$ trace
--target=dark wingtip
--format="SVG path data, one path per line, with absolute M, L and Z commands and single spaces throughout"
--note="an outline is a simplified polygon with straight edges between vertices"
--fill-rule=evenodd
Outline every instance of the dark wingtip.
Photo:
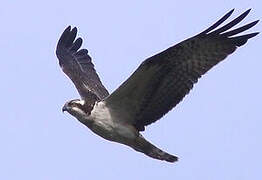
M 252 22 L 253 26 L 257 24 L 260 20 L 255 20 L 257 21 Z
M 250 8 L 246 11 L 248 15 L 249 11 L 250 12 L 252 8 Z
M 221 18 L 211 26 L 199 34 L 201 35 L 206 34 L 218 27 L 220 25 L 230 17 L 234 10 L 233 8 L 232 10 L 231 10 L 227 13 Z
M 227 13 L 223 16 L 229 17 L 230 16 L 231 16 L 235 9 L 234 7 L 233 9 L 232 9 Z
M 247 10 L 242 14 L 239 16 L 243 16 L 243 19 L 250 13 L 251 9 L 251 8 Z
M 71 30 L 71 26 L 68 26 L 63 32 L 61 36 L 62 37 L 67 35 Z
M 249 9 L 247 10 L 236 18 L 230 22 L 218 29 L 210 33 L 211 34 L 219 34 L 224 32 L 228 30 L 236 25 L 240 22 L 248 15 L 251 10 L 252 9 Z
M 70 25 L 64 30 L 71 30 L 71 25 Z
M 63 32 L 58 42 L 58 45 L 61 45 L 65 40 L 70 33 L 71 29 L 71 28 L 70 24 Z
M 257 32 L 250 34 L 249 38 L 252 38 L 258 35 L 260 32 Z
M 245 11 L 245 12 L 240 15 L 240 17 L 243 17 L 243 19 L 250 13 L 251 9 L 250 7 L 249 9 Z
M 75 44 L 74 42 L 77 34 L 77 29 L 75 26 L 72 30 L 70 24 L 63 32 L 59 39 L 57 46 L 56 51 L 57 56 L 61 56 L 59 55 L 66 49 L 70 50 L 75 51 L 79 49 L 82 43 L 82 40 L 77 40 Z
M 77 31 L 77 27 L 74 27 L 71 31 L 72 33 L 76 33 Z M 69 26 L 70 28 L 72 27 L 70 26 Z
M 245 11 L 245 12 L 240 15 L 240 17 L 243 17 L 240 19 L 243 19 L 250 13 L 251 9 L 251 8 Z
M 245 44 L 248 40 L 249 39 L 254 37 L 260 33 L 258 32 L 254 32 L 256 33 L 252 33 L 240 36 L 230 38 L 230 39 L 235 45 L 239 47 Z
M 260 20 L 255 20 L 257 21 L 254 21 L 250 23 L 238 28 L 227 32 L 222 34 L 224 36 L 228 37 L 238 34 L 247 30 L 251 28 L 256 25 L 259 21 Z
M 234 8 L 232 9 L 227 13 L 231 15 L 234 11 L 236 9 Z
M 64 33 L 65 34 L 71 31 L 71 26 L 68 26 L 64 31 L 62 34 L 62 37 Z

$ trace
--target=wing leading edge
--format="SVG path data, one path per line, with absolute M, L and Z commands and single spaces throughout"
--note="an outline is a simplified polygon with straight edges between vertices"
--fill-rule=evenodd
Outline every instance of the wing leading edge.
M 238 17 L 220 28 L 215 29 L 220 25 L 233 13 L 233 10 L 230 11 L 209 28 L 199 34 L 180 43 L 156 55 L 145 60 L 133 74 L 116 90 L 108 97 L 104 100 L 108 105 L 114 109 L 111 113 L 122 114 L 122 121 L 133 124 L 140 131 L 144 130 L 144 126 L 148 125 L 156 121 L 178 104 L 193 87 L 193 84 L 197 82 L 199 78 L 214 66 L 226 58 L 230 54 L 234 52 L 236 48 L 245 44 L 247 40 L 257 35 L 259 32 L 242 35 L 237 35 L 249 29 L 258 23 L 258 20 L 233 30 L 230 29 L 244 19 L 250 11 L 249 9 Z

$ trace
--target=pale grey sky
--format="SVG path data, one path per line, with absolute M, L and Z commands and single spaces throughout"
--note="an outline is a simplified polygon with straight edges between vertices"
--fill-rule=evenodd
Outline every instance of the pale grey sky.
M 78 27 L 80 36 L 84 39 L 84 47 L 88 49 L 98 72 L 105 86 L 111 92 L 121 84 L 138 66 L 144 59 L 202 31 L 234 7 L 232 19 L 249 8 L 254 8 L 241 25 L 262 18 L 262 4 L 260 0 L 180 1 L 169 0 L 159 1 L 152 0 L 112 1 L 64 1 L 13 1 L 0 2 L 1 35 L 0 48 L 3 54 L 0 61 L 1 73 L 1 93 L 0 158 L 0 179 L 53 180 L 94 179 L 137 179 L 194 180 L 198 179 L 217 180 L 261 180 L 262 144 L 262 120 L 261 116 L 262 98 L 261 94 L 262 90 L 261 80 L 262 74 L 261 48 L 262 40 L 260 35 L 254 38 L 205 75 L 181 104 L 180 104 L 161 120 L 146 128 L 145 136 L 155 144 L 170 153 L 179 156 L 180 160 L 174 164 L 154 160 L 134 151 L 128 147 L 107 141 L 95 135 L 71 116 L 60 111 L 65 101 L 79 97 L 72 83 L 60 70 L 54 53 L 57 41 L 63 30 L 69 25 Z M 261 31 L 261 22 L 249 32 Z

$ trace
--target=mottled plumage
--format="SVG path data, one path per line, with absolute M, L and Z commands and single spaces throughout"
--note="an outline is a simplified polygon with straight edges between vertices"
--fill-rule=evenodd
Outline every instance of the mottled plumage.
M 81 37 L 75 40 L 77 31 L 75 27 L 71 30 L 70 26 L 64 31 L 58 43 L 56 52 L 59 60 L 59 64 L 75 85 L 83 100 L 74 100 L 67 103 L 63 108 L 96 133 L 106 139 L 128 145 L 138 151 L 142 152 L 151 157 L 170 162 L 176 161 L 177 157 L 169 154 L 159 149 L 144 139 L 139 132 L 145 130 L 146 126 L 158 120 L 165 114 L 178 104 L 193 87 L 200 77 L 215 65 L 223 60 L 230 54 L 234 52 L 236 48 L 245 44 L 247 40 L 257 35 L 257 32 L 244 35 L 238 35 L 257 24 L 258 20 L 236 29 L 232 30 L 230 29 L 244 19 L 251 10 L 248 10 L 232 21 L 218 29 L 218 27 L 233 13 L 233 9 L 224 16 L 209 28 L 199 34 L 180 43 L 160 53 L 145 60 L 131 76 L 116 90 L 110 95 L 101 82 L 96 72 L 86 49 L 80 49 L 82 42 Z
M 87 49 L 83 49 L 79 50 L 82 44 L 82 38 L 78 38 L 75 40 L 77 32 L 76 28 L 71 29 L 70 25 L 63 33 L 60 38 L 58 43 L 56 53 L 59 60 L 59 64 L 63 70 L 74 83 L 79 93 L 83 99 L 87 98 L 89 96 L 93 97 L 93 93 L 99 99 L 103 99 L 109 95 L 108 91 L 105 88 L 102 84 L 95 70 Z

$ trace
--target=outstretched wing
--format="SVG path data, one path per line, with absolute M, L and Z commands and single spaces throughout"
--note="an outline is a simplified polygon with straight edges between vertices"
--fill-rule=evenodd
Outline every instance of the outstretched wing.
M 132 124 L 139 130 L 144 130 L 144 126 L 151 124 L 160 118 L 179 103 L 189 91 L 193 88 L 193 84 L 197 82 L 200 77 L 215 65 L 224 59 L 230 54 L 234 52 L 236 48 L 245 44 L 247 40 L 257 35 L 259 33 L 254 33 L 238 36 L 234 36 L 254 26 L 259 21 L 255 21 L 239 28 L 226 32 L 228 30 L 237 24 L 251 11 L 249 10 L 245 12 L 235 19 L 221 28 L 214 30 L 232 14 L 233 10 L 232 10 L 224 16 L 208 29 L 199 34 L 176 45 L 156 55 L 145 60 L 133 74 L 115 91 L 108 97 L 105 101 L 112 110 L 112 114 L 118 115 L 121 114 L 122 120 Z
M 87 49 L 79 49 L 82 44 L 82 38 L 79 37 L 75 40 L 77 32 L 77 28 L 76 27 L 71 30 L 71 28 L 69 25 L 62 34 L 59 40 L 57 45 L 56 54 L 59 60 L 59 64 L 63 71 L 73 82 L 82 98 L 85 99 L 94 99 L 99 100 L 103 99 L 109 95 L 108 91 L 106 89 L 101 82 L 95 70 Z

